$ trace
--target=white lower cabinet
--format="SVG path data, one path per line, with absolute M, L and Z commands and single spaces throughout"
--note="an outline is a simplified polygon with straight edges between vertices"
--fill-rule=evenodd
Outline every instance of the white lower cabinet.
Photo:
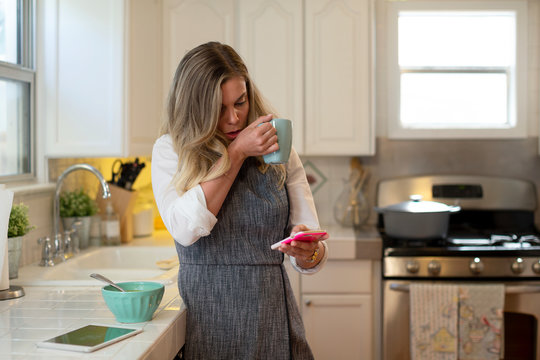
M 376 288 L 373 278 L 373 260 L 351 260 L 335 261 L 329 260 L 323 269 L 318 274 L 301 276 L 301 308 L 307 339 L 317 360 L 344 359 L 374 359 L 377 328 L 375 322 L 374 308 Z
M 303 296 L 303 304 L 302 311 L 307 339 L 317 360 L 332 359 L 372 359 L 372 354 L 372 295 L 347 294 L 337 295 L 325 295 L 313 294 Z

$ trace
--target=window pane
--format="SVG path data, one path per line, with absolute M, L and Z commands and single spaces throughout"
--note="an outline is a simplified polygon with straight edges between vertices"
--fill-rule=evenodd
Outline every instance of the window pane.
M 16 64 L 20 64 L 19 49 L 19 42 L 18 44 L 19 35 L 18 28 L 19 30 L 18 22 L 19 18 L 18 13 L 18 0 L 0 0 L 0 61 L 8 62 Z
M 399 37 L 399 66 L 471 66 L 499 66 L 503 67 L 514 66 L 515 62 L 515 46 L 516 32 L 515 13 L 508 11 L 504 12 L 454 11 L 436 12 L 428 11 L 423 12 L 401 11 L 399 15 L 398 25 Z
M 30 173 L 30 89 L 30 84 L 22 82 L 0 79 L 0 176 L 23 174 L 24 173 Z
M 507 75 L 503 73 L 404 73 L 401 77 L 401 124 L 406 128 L 479 128 L 508 127 L 508 94 Z

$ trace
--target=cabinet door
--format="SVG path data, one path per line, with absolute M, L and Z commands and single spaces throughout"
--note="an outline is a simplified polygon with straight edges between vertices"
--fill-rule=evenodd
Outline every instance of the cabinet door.
M 203 43 L 210 41 L 218 41 L 234 47 L 234 0 L 164 0 L 163 7 L 163 65 L 165 94 L 167 94 L 175 71 L 180 61 L 187 51 Z
M 238 51 L 245 61 L 252 77 L 258 87 L 280 117 L 291 119 L 293 123 L 293 145 L 299 154 L 303 152 L 304 121 L 303 110 L 303 17 L 302 0 L 240 0 L 238 8 Z
M 372 262 L 369 260 L 353 260 L 351 261 L 328 261 L 323 269 L 319 272 L 302 278 L 302 291 L 304 294 L 309 293 L 325 294 L 348 293 L 364 293 L 368 294 L 372 293 L 373 286 L 372 281 Z M 330 241 L 330 252 L 332 250 Z
M 304 295 L 302 313 L 308 342 L 314 354 L 315 359 L 321 360 L 346 359 L 360 359 L 364 360 L 373 358 L 372 317 L 371 295 L 354 295 L 350 294 L 338 295 L 315 295 Z
M 162 9 L 160 1 L 136 0 L 131 0 L 127 3 L 129 8 L 128 40 L 128 80 L 129 86 L 125 89 L 127 101 L 126 127 L 129 131 L 125 135 L 127 147 L 125 152 L 126 156 L 149 156 L 152 152 L 152 147 L 158 135 L 162 119 L 166 93 L 163 92 L 161 66 L 161 55 L 162 51 L 161 44 Z
M 373 7 L 372 0 L 308 0 L 305 4 L 306 94 L 306 138 L 305 149 L 307 155 L 368 155 L 374 153 L 373 93 L 372 28 Z
M 93 1 L 79 0 L 50 0 L 41 6 L 38 16 L 42 24 L 40 28 L 39 67 L 41 86 L 39 115 L 46 130 L 45 155 L 52 157 L 102 156 L 121 153 L 123 147 L 122 138 L 124 113 L 123 109 L 124 57 L 124 0 L 97 0 Z

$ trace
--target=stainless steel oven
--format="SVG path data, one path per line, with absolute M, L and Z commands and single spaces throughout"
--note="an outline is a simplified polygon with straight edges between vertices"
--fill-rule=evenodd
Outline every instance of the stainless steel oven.
M 383 217 L 379 217 L 379 228 L 383 241 L 382 279 L 383 315 L 382 353 L 385 360 L 410 360 L 409 284 L 419 281 L 437 283 L 496 283 L 505 285 L 504 324 L 504 359 L 540 359 L 540 340 L 537 321 L 540 317 L 540 236 L 534 223 L 534 214 L 536 210 L 536 189 L 532 183 L 516 179 L 468 176 L 421 176 L 380 181 L 377 190 L 377 206 L 382 207 L 408 200 L 410 195 L 422 195 L 423 199 L 461 206 L 461 212 L 451 215 L 448 234 L 445 238 L 417 240 L 391 238 L 385 235 Z

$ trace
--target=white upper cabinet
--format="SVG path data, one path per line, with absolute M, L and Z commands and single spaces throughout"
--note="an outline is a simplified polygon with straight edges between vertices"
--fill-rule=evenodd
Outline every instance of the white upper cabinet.
M 167 95 L 177 66 L 186 52 L 199 45 L 211 41 L 217 41 L 234 47 L 235 13 L 234 0 L 163 0 L 163 71 L 163 84 Z
M 238 50 L 245 59 L 252 75 L 264 95 L 276 109 L 279 115 L 292 119 L 294 126 L 294 146 L 301 155 L 370 155 L 375 153 L 375 144 L 373 106 L 373 7 L 372 0 L 272 0 L 238 0 Z
M 303 19 L 302 0 L 281 0 L 277 1 L 259 0 L 245 0 L 240 2 L 238 9 L 239 14 L 238 25 L 238 51 L 245 61 L 252 77 L 259 89 L 276 111 L 278 116 L 290 119 L 293 123 L 293 145 L 298 152 L 302 152 L 304 128 L 303 100 Z
M 38 46 L 38 96 L 42 98 L 37 114 L 46 131 L 45 156 L 52 157 L 102 156 L 124 156 L 149 155 L 158 131 L 163 103 L 160 84 L 159 59 L 161 52 L 159 37 L 160 9 L 159 2 L 139 0 L 130 1 L 118 0 L 46 0 L 38 2 L 38 29 L 40 42 Z
M 311 155 L 370 155 L 375 153 L 373 82 L 373 7 L 372 0 L 305 0 L 305 66 L 306 142 L 305 153 Z
M 118 156 L 149 155 L 165 114 L 166 98 L 176 67 L 187 50 L 208 41 L 218 41 L 233 46 L 245 60 L 256 84 L 280 117 L 292 119 L 294 126 L 294 147 L 302 155 L 370 155 L 374 153 L 372 27 L 373 23 L 373 0 L 80 0 L 39 0 L 38 5 L 38 121 L 46 129 L 45 155 L 49 157 Z

